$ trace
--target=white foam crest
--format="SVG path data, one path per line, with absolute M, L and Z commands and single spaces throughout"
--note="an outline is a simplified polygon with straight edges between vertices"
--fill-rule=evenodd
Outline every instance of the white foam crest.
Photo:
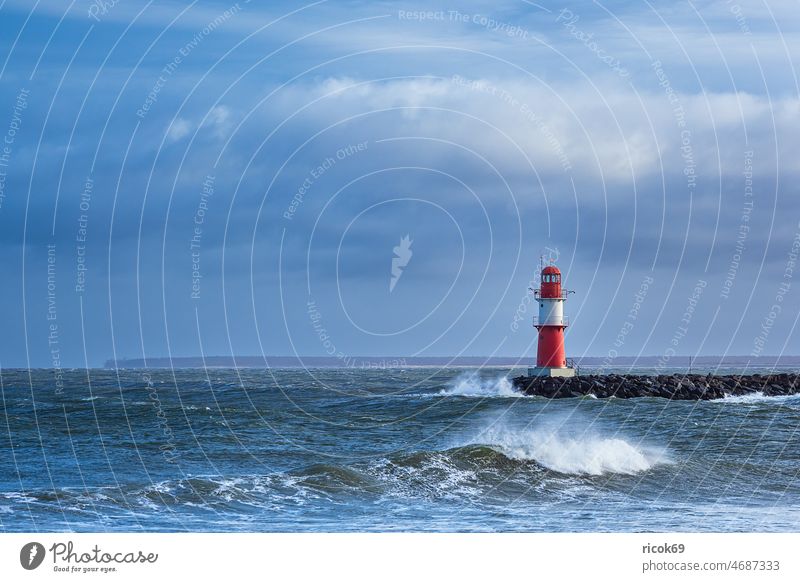
M 633 474 L 648 470 L 657 465 L 671 462 L 665 450 L 633 443 L 621 437 L 608 437 L 577 431 L 575 435 L 566 434 L 567 430 L 537 429 L 511 430 L 505 427 L 489 428 L 481 435 L 479 444 L 487 444 L 510 458 L 520 460 L 531 460 L 550 470 L 566 474 L 600 475 L 608 473 Z
M 800 401 L 800 395 L 786 395 L 766 396 L 761 392 L 755 392 L 753 393 L 735 396 L 731 395 L 727 395 L 720 399 L 711 400 L 708 402 L 715 403 L 729 404 L 740 403 L 772 403 L 776 404 L 788 401 L 792 402 L 796 400 Z
M 16 502 L 29 503 L 38 501 L 35 498 L 24 494 L 20 492 L 0 492 L 0 497 Z
M 762 392 L 755 392 L 753 393 L 738 396 L 726 395 L 723 398 L 711 400 L 712 403 L 741 403 L 762 402 L 768 399 Z
M 482 378 L 477 373 L 469 372 L 460 375 L 452 380 L 449 386 L 438 393 L 441 395 L 450 395 L 480 397 L 500 396 L 503 397 L 519 397 L 524 395 L 514 390 L 512 383 L 503 375 L 491 378 Z

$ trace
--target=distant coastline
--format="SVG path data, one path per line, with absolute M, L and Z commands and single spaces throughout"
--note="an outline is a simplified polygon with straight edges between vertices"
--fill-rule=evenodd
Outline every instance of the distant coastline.
M 295 356 L 213 356 L 209 357 L 166 357 L 108 360 L 104 363 L 106 368 L 300 368 L 332 368 L 377 369 L 438 367 L 526 367 L 531 364 L 531 358 L 462 356 L 456 357 L 351 357 L 346 361 L 338 357 L 318 356 L 299 357 Z M 800 366 L 800 356 L 700 356 L 696 357 L 675 356 L 670 359 L 670 368 L 679 368 L 719 366 L 731 366 L 761 368 L 772 367 Z M 652 367 L 658 364 L 660 356 L 618 356 L 610 366 L 615 368 L 626 367 Z M 574 359 L 578 366 L 609 366 L 608 358 L 598 357 L 583 357 Z

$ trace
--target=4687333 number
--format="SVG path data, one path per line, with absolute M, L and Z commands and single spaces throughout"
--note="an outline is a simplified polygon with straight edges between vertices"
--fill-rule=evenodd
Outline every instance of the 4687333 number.
M 780 562 L 776 560 L 739 560 L 729 562 L 729 569 L 736 571 L 780 571 Z

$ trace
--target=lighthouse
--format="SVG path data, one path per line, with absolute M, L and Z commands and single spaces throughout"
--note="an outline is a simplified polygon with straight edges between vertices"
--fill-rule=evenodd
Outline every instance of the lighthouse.
M 534 318 L 534 326 L 538 331 L 537 361 L 536 366 L 528 369 L 528 376 L 570 377 L 575 376 L 575 369 L 567 365 L 564 343 L 564 332 L 569 322 L 564 316 L 564 304 L 570 291 L 562 289 L 562 276 L 560 271 L 555 265 L 551 264 L 541 269 L 541 284 L 539 289 L 533 290 L 535 298 L 538 304 L 538 317 Z

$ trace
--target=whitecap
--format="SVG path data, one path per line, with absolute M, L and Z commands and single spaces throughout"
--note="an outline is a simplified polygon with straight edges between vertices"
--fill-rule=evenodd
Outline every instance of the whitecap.
M 658 465 L 671 462 L 665 449 L 634 443 L 622 437 L 607 437 L 578 431 L 573 435 L 562 429 L 528 429 L 516 430 L 503 427 L 489 428 L 479 438 L 481 444 L 488 445 L 511 459 L 533 461 L 546 468 L 564 474 L 602 475 L 608 473 L 633 474 L 648 470 Z
M 715 403 L 731 404 L 740 403 L 767 403 L 780 404 L 789 401 L 800 401 L 800 395 L 786 395 L 766 396 L 760 391 L 747 394 L 734 396 L 735 395 L 727 395 L 720 399 L 711 400 L 708 402 Z
M 438 395 L 447 395 L 477 397 L 489 397 L 493 396 L 506 397 L 520 397 L 525 395 L 515 390 L 512 384 L 507 377 L 503 375 L 491 378 L 483 378 L 474 372 L 468 372 L 460 375 L 452 380 L 447 388 L 440 391 Z

